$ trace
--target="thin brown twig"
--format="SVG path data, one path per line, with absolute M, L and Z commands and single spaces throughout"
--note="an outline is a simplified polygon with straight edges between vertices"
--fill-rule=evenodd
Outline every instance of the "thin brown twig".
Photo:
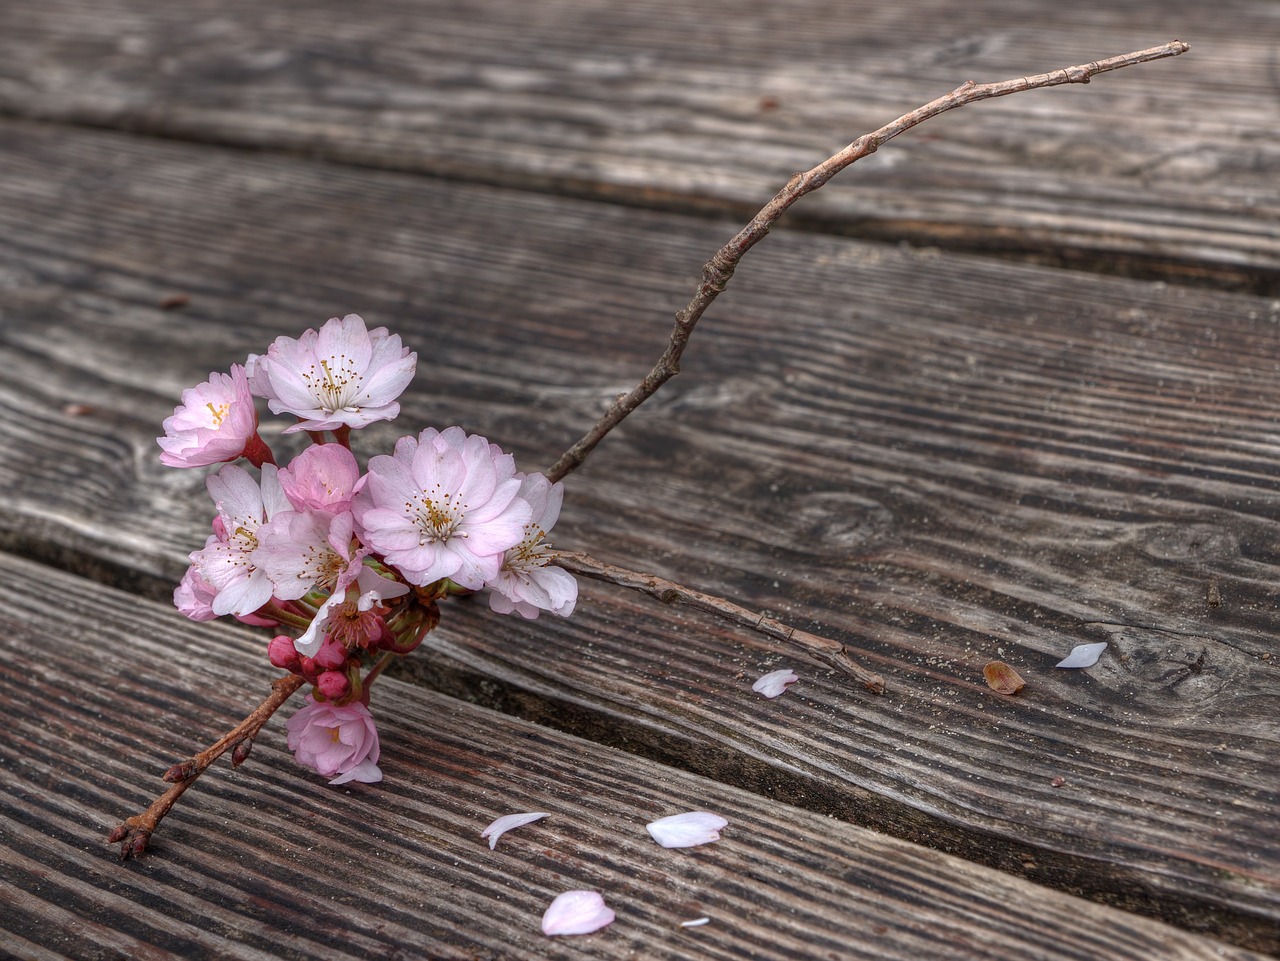
M 546 473 L 552 481 L 560 480 L 583 463 L 592 450 L 612 429 L 679 371 L 679 362 L 696 323 L 727 284 L 745 252 L 761 240 L 794 202 L 822 186 L 845 167 L 872 153 L 890 139 L 920 123 L 968 103 L 1050 86 L 1088 82 L 1097 74 L 1182 54 L 1190 50 L 1189 44 L 1176 39 L 1163 45 L 1078 66 L 1071 66 L 1040 75 L 982 84 L 970 80 L 943 96 L 858 139 L 811 170 L 793 175 L 787 184 L 756 216 L 703 267 L 701 282 L 691 302 L 677 314 L 672 335 L 664 353 L 646 377 L 628 393 L 617 398 L 595 425 L 562 455 Z
M 791 627 L 777 620 L 749 610 L 719 597 L 696 591 L 655 575 L 633 571 L 602 562 L 585 554 L 566 552 L 557 555 L 552 562 L 571 573 L 629 588 L 652 596 L 665 603 L 679 603 L 715 614 L 733 623 L 741 625 L 791 645 L 825 664 L 843 671 L 852 676 L 874 693 L 883 694 L 886 686 L 881 676 L 860 666 L 849 656 L 845 646 L 837 641 Z
M 233 764 L 237 765 L 245 759 L 254 739 L 268 720 L 306 681 L 300 676 L 286 675 L 273 680 L 271 694 L 243 721 L 207 749 L 170 768 L 162 778 L 173 784 L 141 814 L 132 816 L 114 829 L 108 837 L 108 843 L 120 843 L 120 860 L 139 856 L 144 852 L 155 829 L 185 791 L 229 748 L 233 748 Z

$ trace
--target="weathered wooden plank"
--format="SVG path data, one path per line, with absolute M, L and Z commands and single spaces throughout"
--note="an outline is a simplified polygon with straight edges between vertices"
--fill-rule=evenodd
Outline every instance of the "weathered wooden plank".
M 1212 940 L 1074 898 L 932 851 L 392 681 L 379 684 L 372 699 L 383 733 L 383 783 L 334 790 L 294 765 L 275 719 L 240 770 L 211 770 L 170 815 L 145 861 L 120 864 L 102 839 L 115 819 L 139 806 L 157 789 L 156 771 L 236 722 L 270 682 L 260 637 L 242 629 L 189 624 L 167 607 L 0 554 L 0 571 L 9 588 L 0 599 L 5 736 L 1 745 L 0 926 L 6 950 L 30 958 L 377 958 L 390 957 L 921 958 L 944 952 L 954 958 L 1118 959 L 1259 957 Z M 540 912 L 557 892 L 582 887 L 601 890 L 619 915 L 612 927 L 588 938 L 551 941 L 538 932 Z M 666 813 L 706 807 L 731 821 L 714 847 L 667 852 L 649 840 L 643 824 Z M 478 834 L 494 815 L 517 809 L 548 810 L 550 818 L 505 837 L 492 852 Z M 75 614 L 53 604 L 32 609 L 24 597 L 75 597 Z M 711 917 L 703 928 L 681 929 L 679 921 Z
M 696 338 L 680 379 L 605 444 L 572 481 L 558 542 L 731 596 L 851 643 L 891 684 L 882 699 L 708 620 L 591 585 L 572 620 L 528 623 L 490 617 L 480 604 L 456 604 L 418 664 L 443 690 L 731 783 L 1274 951 L 1280 857 L 1272 825 L 1278 780 L 1274 622 L 1277 403 L 1275 302 L 798 235 L 779 235 L 752 257 Z M 733 226 L 404 177 L 16 124 L 5 128 L 0 230 L 9 288 L 0 336 L 0 477 L 5 544 L 161 597 L 208 523 L 200 476 L 160 469 L 151 439 L 180 390 L 284 333 L 351 309 L 397 329 L 424 354 L 419 384 L 404 400 L 406 429 L 460 422 L 517 451 L 523 465 L 547 464 L 653 358 L 697 265 Z M 799 668 L 805 681 L 777 703 L 748 696 L 750 678 L 782 662 Z M 1013 701 L 991 694 L 981 682 L 982 663 L 999 656 L 1031 682 Z M 1052 670 L 1075 642 L 1111 640 L 1104 663 L 1085 674 Z M 165 313 L 156 304 L 175 288 L 192 292 L 189 307 Z M 390 428 L 366 437 L 365 452 L 387 446 Z
M 1029 6 L 1016 0 L 917 0 L 899 4 L 813 0 L 788 3 L 667 0 L 621 4 L 596 0 L 458 3 L 390 0 L 366 11 L 337 0 L 258 3 L 253 0 L 200 0 L 174 8 L 143 0 L 45 0 L 5 4 L 0 16 L 0 109 L 13 115 L 97 124 L 182 138 L 305 152 L 343 161 L 681 209 L 755 210 L 797 169 L 807 169 L 842 145 L 964 82 L 1022 76 L 1182 38 L 1194 46 L 1188 56 L 1102 78 L 1087 88 L 1044 91 L 986 104 L 934 122 L 867 160 L 792 213 L 788 222 L 867 237 L 1002 253 L 1053 263 L 1225 284 L 1262 293 L 1280 292 L 1280 205 L 1275 187 L 1280 158 L 1272 133 L 1280 124 L 1272 57 L 1280 21 L 1267 0 L 1133 5 L 1098 0 Z

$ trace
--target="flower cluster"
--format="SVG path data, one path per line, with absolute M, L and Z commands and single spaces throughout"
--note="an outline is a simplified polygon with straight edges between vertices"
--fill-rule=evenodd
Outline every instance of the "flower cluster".
M 368 707 L 369 684 L 392 657 L 410 653 L 439 621 L 438 600 L 487 589 L 492 610 L 534 618 L 544 611 L 567 617 L 577 601 L 577 584 L 571 574 L 548 563 L 555 556 L 544 538 L 559 516 L 563 488 L 539 474 L 517 472 L 513 458 L 487 440 L 455 426 L 399 438 L 392 453 L 372 456 L 363 472 L 349 446 L 350 431 L 398 416 L 398 398 L 414 376 L 417 356 L 384 328 L 370 329 L 353 313 L 295 338 L 279 337 L 268 350 L 184 393 L 159 442 L 163 464 L 179 467 L 223 466 L 206 480 L 215 512 L 207 542 L 195 552 L 174 597 L 178 610 L 195 621 L 230 615 L 251 624 L 291 629 L 274 637 L 267 650 L 271 662 L 313 685 L 308 702 L 288 723 L 288 741 L 299 762 L 336 782 L 380 780 L 378 739 Z M 313 443 L 282 467 L 259 435 L 256 397 L 273 412 L 299 418 L 284 433 L 305 431 Z M 244 458 L 257 473 L 233 463 Z

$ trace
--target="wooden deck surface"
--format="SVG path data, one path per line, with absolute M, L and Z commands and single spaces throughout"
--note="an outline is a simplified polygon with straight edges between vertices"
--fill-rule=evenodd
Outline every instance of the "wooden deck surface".
M 1262 0 L 1161 4 L 868 3 L 482 2 L 291 3 L 26 0 L 0 7 L 0 555 L 5 732 L 0 748 L 0 950 L 22 958 L 742 958 L 1242 958 L 1280 951 L 1280 646 L 1275 642 L 1280 545 L 1280 5 Z M 354 311 L 399 333 L 421 358 L 400 419 L 357 436 L 364 456 L 421 427 L 460 424 L 514 451 L 522 469 L 544 469 L 655 361 L 704 261 L 796 170 L 967 79 L 1004 80 L 1179 38 L 1193 44 L 1184 57 L 959 110 L 892 143 L 801 204 L 747 260 L 696 332 L 681 373 L 570 476 L 556 544 L 709 591 L 840 641 L 888 684 L 880 698 L 799 653 L 705 615 L 588 581 L 572 619 L 500 619 L 482 603 L 453 603 L 422 649 L 372 696 L 385 748 L 382 784 L 331 789 L 292 762 L 277 718 L 243 767 L 212 769 L 167 818 L 143 860 L 119 864 L 104 835 L 160 791 L 158 774 L 238 721 L 273 677 L 258 631 L 185 621 L 169 597 L 209 521 L 202 472 L 162 468 L 153 439 L 184 388 L 328 317 Z M 581 939 L 543 939 L 537 919 L 557 891 L 599 888 L 619 914 L 611 928 Z M 698 807 L 730 818 L 722 842 L 683 853 L 660 850 L 643 833 L 646 820 Z M 478 833 L 497 813 L 552 811 L 490 850 Z M 1028 679 L 1015 699 L 988 690 L 981 667 L 998 657 Z M 802 680 L 774 702 L 751 694 L 754 677 L 786 665 Z M 1098 666 L 1078 673 L 1052 667 L 1078 643 L 1110 642 Z

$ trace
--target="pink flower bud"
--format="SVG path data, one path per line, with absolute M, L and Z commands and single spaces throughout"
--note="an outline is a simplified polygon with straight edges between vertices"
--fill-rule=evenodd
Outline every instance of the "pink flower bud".
M 348 657 L 347 649 L 327 635 L 321 646 L 312 659 L 318 667 L 329 671 L 342 669 L 346 664 Z
M 298 673 L 300 658 L 293 644 L 293 639 L 285 635 L 278 635 L 272 639 L 268 647 L 268 658 L 273 666 Z
M 338 671 L 329 670 L 320 674 L 316 682 L 316 687 L 325 698 L 330 701 L 338 701 L 347 695 L 351 688 L 350 680 L 346 674 Z

